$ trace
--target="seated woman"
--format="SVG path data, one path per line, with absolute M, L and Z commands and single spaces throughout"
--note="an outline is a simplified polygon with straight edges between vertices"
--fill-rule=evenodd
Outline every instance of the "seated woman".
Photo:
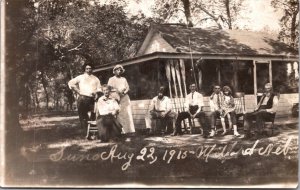
M 229 118 L 228 119 L 229 125 L 229 130 L 231 130 L 233 125 L 234 135 L 234 136 L 239 137 L 240 135 L 237 130 L 235 108 L 234 99 L 232 95 L 232 92 L 229 86 L 224 86 L 223 89 L 223 94 L 221 104 L 221 108 L 222 110 L 220 115 L 221 119 L 221 123 L 223 128 L 223 132 L 222 135 L 224 135 L 228 132 L 226 130 L 225 117 Z
M 117 138 L 121 136 L 122 126 L 118 121 L 116 117 L 120 109 L 119 105 L 115 99 L 110 97 L 111 86 L 103 85 L 102 89 L 104 94 L 103 96 L 98 99 L 97 106 L 97 111 L 96 113 L 99 136 L 102 142 L 107 142 L 113 138 Z

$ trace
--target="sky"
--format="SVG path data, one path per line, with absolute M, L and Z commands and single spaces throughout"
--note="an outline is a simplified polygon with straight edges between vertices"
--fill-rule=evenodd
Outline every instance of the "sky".
M 239 24 L 241 29 L 242 28 L 246 27 L 248 29 L 255 31 L 259 31 L 267 28 L 269 30 L 272 32 L 276 32 L 280 30 L 279 22 L 277 21 L 281 18 L 281 14 L 280 12 L 276 12 L 273 7 L 272 8 L 270 4 L 271 0 L 245 0 L 245 9 L 242 13 L 243 19 L 242 18 Z M 147 16 L 151 17 L 152 15 L 151 8 L 154 4 L 154 0 L 140 0 L 138 4 L 135 0 L 130 0 L 128 6 L 130 14 L 136 14 L 140 11 L 144 13 Z
M 253 25 L 253 30 L 260 30 L 265 27 L 269 27 L 272 30 L 277 31 L 280 29 L 279 20 L 282 14 L 280 11 L 275 11 L 275 9 L 270 5 L 271 1 L 272 0 L 246 0 L 248 9 L 249 11 L 249 20 L 251 24 L 252 27 Z

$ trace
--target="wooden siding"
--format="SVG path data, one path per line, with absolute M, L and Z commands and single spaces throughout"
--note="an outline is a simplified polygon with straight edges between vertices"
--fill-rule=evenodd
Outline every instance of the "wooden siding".
M 133 114 L 133 118 L 136 130 L 137 129 L 144 129 L 145 127 L 145 115 L 149 107 L 150 101 L 152 100 L 139 100 L 137 101 L 131 101 L 132 108 Z M 277 116 L 288 115 L 292 114 L 291 113 L 291 109 L 294 103 L 298 103 L 299 95 L 300 94 L 281 94 L 280 97 L 277 112 Z M 255 106 L 255 96 L 253 95 L 246 95 L 245 98 L 245 107 L 247 112 L 250 112 L 254 110 Z M 205 113 L 210 111 L 209 102 L 209 97 L 204 97 L 204 109 Z M 196 120 L 196 126 L 199 125 Z M 176 100 L 179 101 L 179 99 Z M 174 102 L 174 100 L 171 101 Z M 174 110 L 174 105 L 173 108 Z
M 144 54 L 149 54 L 155 52 L 176 52 L 174 48 L 162 38 L 159 34 L 155 34 L 150 41 L 145 50 Z

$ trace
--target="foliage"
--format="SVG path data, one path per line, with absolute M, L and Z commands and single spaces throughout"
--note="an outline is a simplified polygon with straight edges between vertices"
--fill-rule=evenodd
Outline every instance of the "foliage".
M 66 83 L 72 78 L 81 73 L 81 67 L 84 62 L 89 62 L 95 65 L 99 65 L 108 63 L 127 58 L 134 55 L 142 40 L 146 34 L 149 24 L 152 20 L 147 18 L 142 14 L 130 17 L 126 13 L 124 9 L 125 1 L 109 1 L 109 3 L 103 3 L 102 1 L 84 0 L 67 0 L 63 1 L 55 0 L 24 0 L 19 6 L 22 11 L 21 16 L 14 18 L 14 23 L 18 38 L 15 39 L 18 45 L 17 54 L 16 72 L 18 89 L 25 93 L 20 94 L 20 102 L 26 113 L 32 107 L 39 109 L 41 103 L 45 102 L 46 108 L 68 103 L 70 108 L 75 100 Z
M 299 25 L 299 0 L 271 0 L 271 4 L 275 9 L 283 11 L 283 15 L 280 20 L 281 31 L 280 31 L 279 35 L 279 39 L 285 42 L 294 48 L 298 48 L 299 38 L 299 29 L 298 31 Z
M 156 16 L 162 18 L 167 22 L 171 21 L 178 21 L 182 23 L 186 23 L 191 26 L 194 25 L 198 26 L 207 25 L 216 26 L 219 28 L 226 28 L 230 29 L 237 28 L 236 22 L 237 22 L 244 0 L 203 0 L 199 1 L 181 0 L 156 0 L 154 11 Z M 182 18 L 186 18 L 185 22 Z

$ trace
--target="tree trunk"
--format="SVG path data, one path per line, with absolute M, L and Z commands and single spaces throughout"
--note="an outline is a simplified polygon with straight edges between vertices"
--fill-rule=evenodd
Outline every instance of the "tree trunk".
M 226 9 L 227 18 L 227 22 L 229 29 L 232 29 L 232 22 L 230 8 L 230 0 L 224 0 L 224 2 Z
M 233 90 L 236 92 L 241 90 L 237 87 L 239 87 L 238 77 L 237 73 L 238 75 L 238 64 L 240 63 L 236 62 L 232 62 L 231 65 L 232 63 L 233 73 L 233 84 L 232 82 Z
M 41 81 L 44 91 L 46 98 L 46 109 L 49 110 L 48 103 L 49 105 L 49 95 L 47 90 L 47 86 L 44 74 L 43 70 L 41 73 Z
M 186 18 L 187 24 L 189 27 L 193 27 L 192 19 L 191 17 L 190 4 L 190 0 L 181 0 L 184 6 L 184 13 Z
M 61 109 L 59 107 L 59 93 L 56 93 L 55 100 L 55 104 L 56 110 L 57 110 Z
M 296 33 L 297 28 L 296 23 L 298 13 L 298 9 L 297 11 L 294 11 L 292 15 L 291 26 L 291 45 L 294 49 L 296 45 L 295 41 L 296 43 L 296 36 L 297 38 Z
M 215 16 L 206 9 L 201 5 L 199 7 L 200 11 L 201 10 L 213 19 L 216 24 L 217 24 L 219 29 L 222 29 L 222 25 L 219 23 L 218 18 L 220 18 Z
M 6 41 L 9 41 L 11 43 L 7 43 L 6 51 L 7 49 L 6 60 L 6 64 L 5 71 L 6 75 L 5 86 L 5 100 L 6 104 L 5 117 L 5 129 L 6 133 L 4 133 L 6 136 L 6 141 L 5 145 L 6 149 L 6 153 L 11 154 L 12 149 L 14 153 L 16 149 L 16 143 L 19 136 L 22 131 L 20 126 L 18 117 L 19 113 L 19 107 L 18 103 L 19 97 L 18 98 L 19 92 L 16 81 L 16 67 L 17 59 L 15 55 L 17 51 L 17 40 L 16 42 L 17 34 L 16 29 L 17 27 L 14 22 L 19 15 L 20 10 L 16 10 L 16 8 L 20 2 L 16 1 L 12 1 L 12 2 L 5 4 L 1 2 L 1 5 L 5 5 L 7 18 L 8 22 L 11 22 L 12 24 L 11 28 L 6 28 L 6 34 L 10 34 L 6 36 Z M 7 161 L 8 163 L 8 159 L 4 159 Z
M 34 111 L 39 110 L 40 106 L 39 105 L 39 101 L 37 91 L 37 86 L 35 90 L 34 89 L 35 98 L 36 106 L 36 110 Z

